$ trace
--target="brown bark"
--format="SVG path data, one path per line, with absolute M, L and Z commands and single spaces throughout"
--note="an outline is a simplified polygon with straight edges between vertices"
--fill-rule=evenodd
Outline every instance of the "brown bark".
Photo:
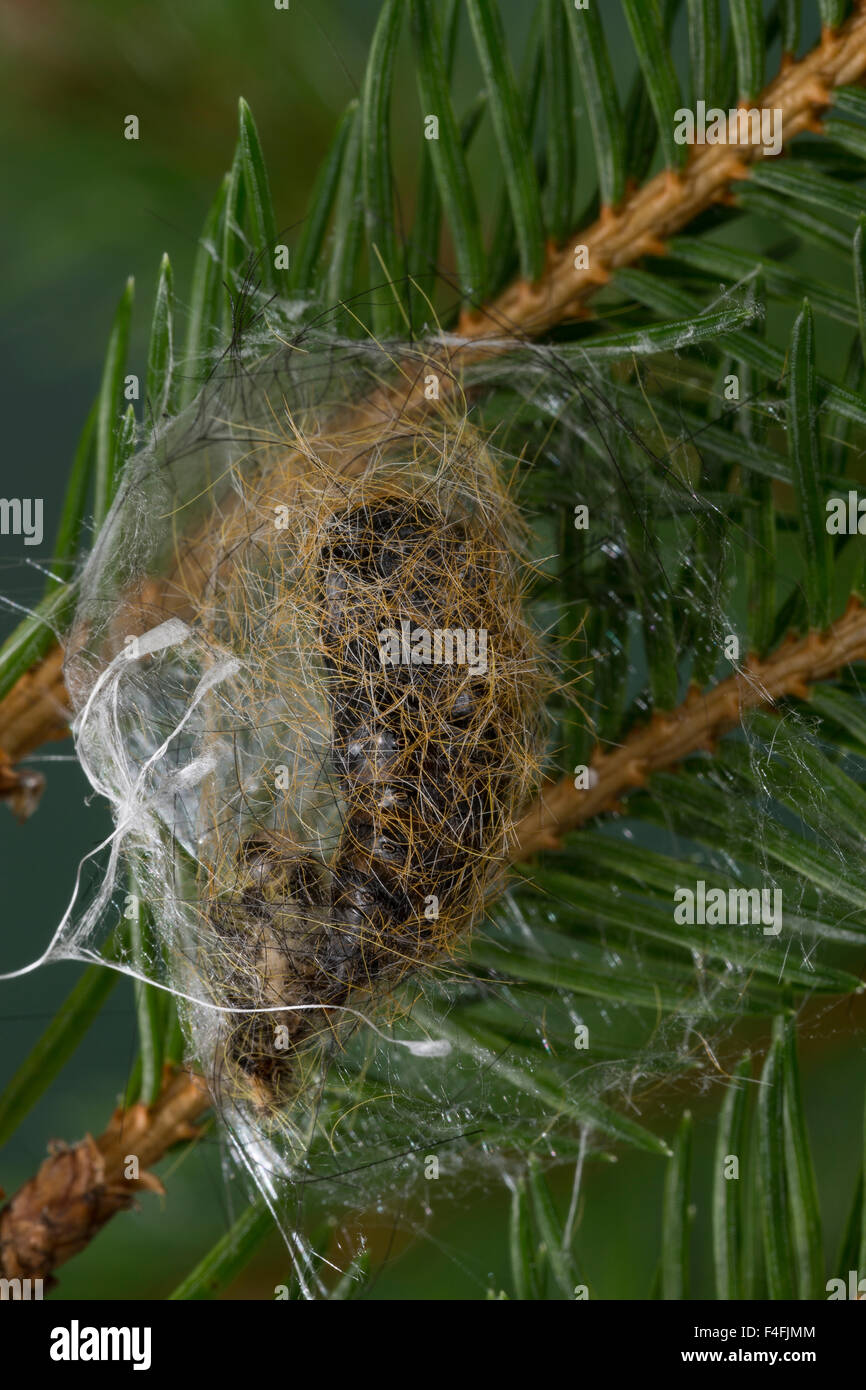
M 115 1112 L 105 1132 L 95 1141 L 89 1134 L 75 1147 L 57 1146 L 35 1174 L 0 1211 L 0 1277 L 51 1280 L 54 1269 L 81 1251 L 113 1215 L 130 1207 L 139 1191 L 164 1191 L 159 1180 L 150 1170 L 175 1143 L 195 1138 L 198 1132 L 193 1123 L 211 1104 L 203 1080 L 180 1069 L 166 1068 L 162 1092 L 150 1107 L 141 1103 Z M 137 1159 L 138 1177 L 126 1177 L 133 1155 Z
M 52 648 L 46 657 L 22 676 L 0 705 L 0 749 L 13 763 L 46 741 L 64 737 L 68 734 L 69 714 L 69 703 L 63 680 L 63 651 L 59 645 Z

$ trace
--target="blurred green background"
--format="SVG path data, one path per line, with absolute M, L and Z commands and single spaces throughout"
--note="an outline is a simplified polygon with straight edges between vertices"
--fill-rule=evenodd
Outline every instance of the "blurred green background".
M 339 113 L 358 89 L 379 0 L 291 0 L 290 11 L 276 11 L 269 0 L 69 0 L 0 0 L 0 138 L 5 210 L 0 217 L 0 370 L 4 495 L 44 497 L 46 540 L 38 550 L 11 536 L 0 539 L 0 590 L 12 604 L 26 607 L 38 598 L 74 445 L 98 384 L 112 311 L 128 274 L 135 275 L 137 300 L 131 370 L 144 374 L 144 351 L 159 258 L 167 250 L 172 260 L 181 331 L 190 268 L 202 219 L 235 144 L 238 95 L 249 100 L 262 138 L 279 224 L 290 246 Z M 138 1211 L 115 1220 L 85 1253 L 61 1271 L 60 1297 L 163 1298 L 227 1226 L 233 1194 L 213 1135 L 162 1168 L 167 1197 L 144 1196 Z M 105 809 L 89 792 L 66 743 L 55 743 L 31 760 L 49 776 L 37 816 L 22 827 L 0 809 L 0 970 L 20 966 L 40 954 L 67 905 L 79 861 L 109 830 Z M 377 1274 L 371 1298 L 478 1298 L 508 1286 L 507 1191 L 492 1167 L 490 1183 L 470 1201 L 429 1183 L 405 1224 L 422 1223 L 421 1203 L 431 1201 L 426 1238 L 395 1231 L 393 1213 L 365 1221 Z M 72 1141 L 103 1128 L 128 1076 L 136 1045 L 131 986 L 122 979 L 84 1044 L 0 1156 L 0 1184 L 9 1194 L 37 1168 L 51 1139 Z M 594 1297 L 646 1297 L 657 1256 L 664 1163 L 629 1152 L 616 1165 L 590 1164 L 577 1252 Z M 825 1016 L 805 1045 L 804 1070 L 829 1249 L 837 1244 L 857 1163 L 863 1049 L 851 1043 L 857 1022 L 848 1003 Z M 0 982 L 0 1086 L 14 1072 L 78 976 L 80 966 L 59 963 L 14 982 Z M 713 1127 L 721 1092 L 711 1086 L 705 1096 L 660 1093 L 646 1119 L 671 1133 L 683 1104 L 690 1103 L 697 1117 L 695 1261 L 696 1290 L 710 1297 L 707 1194 Z M 414 76 L 408 63 L 396 89 L 394 170 L 410 207 L 421 133 Z M 267 1298 L 286 1275 L 285 1256 L 276 1240 L 263 1250 L 232 1296 Z M 530 6 L 523 0 L 501 0 L 517 66 Z M 476 79 L 459 54 L 456 86 L 469 100 Z M 133 112 L 140 119 L 140 141 L 123 139 L 123 118 Z M 563 1207 L 568 1203 L 570 1173 L 552 1178 Z M 0 615 L 4 633 L 15 621 L 10 608 Z M 631 76 L 631 62 L 618 77 L 624 90 Z

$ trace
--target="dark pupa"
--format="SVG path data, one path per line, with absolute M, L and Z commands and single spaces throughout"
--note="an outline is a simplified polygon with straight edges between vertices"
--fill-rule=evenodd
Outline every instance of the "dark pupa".
M 540 733 L 539 652 L 522 613 L 520 564 L 500 523 L 484 510 L 450 506 L 443 480 L 418 492 L 374 485 L 318 523 L 296 601 L 318 614 L 318 625 L 309 652 L 310 668 L 324 695 L 331 731 L 326 765 L 340 802 L 340 830 L 331 854 L 318 854 L 275 831 L 255 832 L 238 847 L 236 885 L 213 905 L 227 1004 L 253 1012 L 234 1015 L 225 1037 L 225 1064 L 248 1081 L 258 1105 L 282 1106 L 297 1085 L 299 1055 L 320 1043 L 339 1041 L 354 1017 L 403 978 L 453 949 L 482 911 L 502 872 L 509 830 L 537 756 Z

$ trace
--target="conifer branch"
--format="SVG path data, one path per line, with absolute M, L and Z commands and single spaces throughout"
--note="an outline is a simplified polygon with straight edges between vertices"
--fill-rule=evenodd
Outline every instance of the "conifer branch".
M 652 772 L 673 768 L 695 751 L 714 752 L 719 737 L 739 724 L 748 710 L 772 708 L 787 697 L 808 698 L 810 686 L 856 661 L 866 660 L 866 605 L 853 595 L 842 618 L 822 632 L 813 631 L 799 641 L 792 635 L 763 662 L 752 655 L 738 672 L 704 692 L 692 687 L 684 702 L 672 712 L 656 712 L 646 726 L 633 729 L 615 750 L 596 749 L 590 765 L 590 785 L 584 790 L 576 789 L 574 776 L 550 782 L 517 826 L 511 859 L 521 861 L 541 850 L 560 848 L 562 834 L 580 827 L 599 814 L 620 810 L 623 796 L 644 785 Z
M 568 318 L 584 314 L 586 301 L 619 268 L 630 265 L 648 254 L 664 255 L 666 240 L 715 203 L 733 200 L 732 185 L 749 176 L 749 164 L 768 156 L 760 145 L 693 145 L 683 174 L 666 170 L 629 194 L 618 209 L 603 208 L 599 219 L 587 230 L 576 232 L 564 248 L 549 247 L 546 270 L 534 285 L 518 278 L 493 303 L 463 312 L 456 336 L 467 341 L 460 354 L 470 359 L 474 344 L 504 335 L 536 337 Z M 781 110 L 783 148 L 802 130 L 821 131 L 821 114 L 832 101 L 833 88 L 862 81 L 866 75 L 866 0 L 856 0 L 853 15 L 837 30 L 825 27 L 817 47 L 797 62 L 785 55 L 779 73 L 756 100 L 757 107 Z M 8 789 L 0 777 L 0 799 L 7 798 L 21 817 L 35 809 L 40 788 L 33 782 L 25 795 L 10 769 L 40 744 L 68 733 L 68 700 L 62 678 L 63 651 L 59 645 L 22 676 L 0 704 L 0 756 Z M 421 388 L 416 384 L 402 400 L 403 412 L 421 405 Z M 587 246 L 587 269 L 574 269 L 574 244 Z M 383 401 L 371 402 L 371 415 L 382 412 Z
M 760 144 L 693 144 L 683 173 L 666 170 L 628 194 L 619 208 L 603 207 L 596 223 L 569 238 L 564 247 L 549 246 L 545 271 L 535 284 L 518 278 L 488 306 L 464 311 L 456 332 L 467 339 L 482 338 L 504 332 L 536 337 L 564 320 L 584 315 L 586 300 L 620 268 L 631 265 L 647 255 L 665 255 L 667 240 L 716 203 L 734 202 L 733 185 L 749 176 L 749 165 L 765 158 L 776 158 Z M 781 113 L 782 151 L 803 131 L 821 132 L 821 114 L 832 102 L 833 88 L 860 82 L 866 74 L 866 0 L 857 0 L 854 14 L 836 31 L 825 26 L 819 44 L 798 62 L 786 55 L 778 75 L 750 105 Z M 585 268 L 575 269 L 575 246 L 586 247 Z

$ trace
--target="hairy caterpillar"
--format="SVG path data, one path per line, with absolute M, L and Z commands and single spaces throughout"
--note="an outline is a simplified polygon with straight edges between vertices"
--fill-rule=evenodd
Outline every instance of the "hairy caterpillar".
M 501 883 L 510 829 L 538 773 L 549 679 L 540 641 L 523 615 L 526 579 L 521 520 L 493 452 L 454 406 L 443 402 L 414 413 L 399 396 L 389 415 L 369 403 L 382 395 L 380 357 L 353 349 L 342 358 L 338 397 L 320 362 L 279 361 L 203 407 L 154 455 L 142 458 L 86 581 L 77 645 L 68 665 L 80 703 L 79 749 L 114 778 L 114 804 L 136 803 L 123 828 L 124 847 L 157 914 L 171 985 L 183 998 L 192 1051 L 226 1112 L 272 1117 L 305 1090 L 365 1011 L 382 1003 L 403 978 L 451 954 Z M 157 513 L 143 534 L 142 494 Z

